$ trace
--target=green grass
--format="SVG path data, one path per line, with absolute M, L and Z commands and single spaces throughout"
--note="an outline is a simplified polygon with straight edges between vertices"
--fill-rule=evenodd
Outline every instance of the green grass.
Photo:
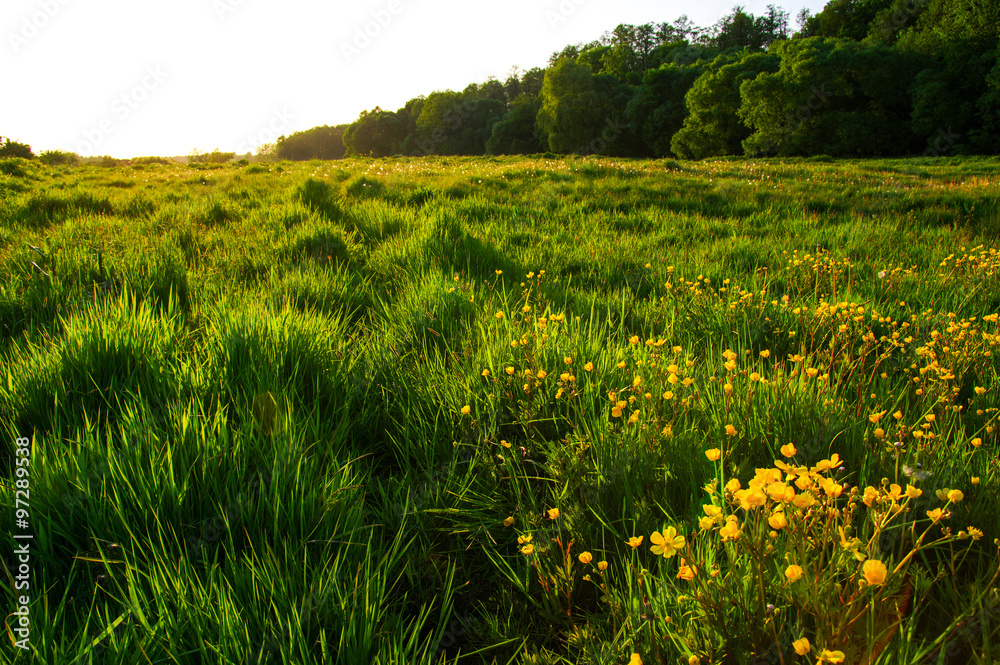
M 989 662 L 997 656 L 996 538 L 1000 538 L 1000 475 L 997 458 L 1000 164 L 996 158 L 839 161 L 726 159 L 700 162 L 506 158 L 402 158 L 201 169 L 174 166 L 42 168 L 23 159 L 0 162 L 0 467 L 4 533 L 15 534 L 16 438 L 31 438 L 29 530 L 33 534 L 30 591 L 15 590 L 16 558 L 5 556 L 4 598 L 30 593 L 30 650 L 4 644 L 2 663 L 625 663 L 636 652 L 647 662 L 814 662 L 822 648 L 841 649 L 852 663 Z M 838 481 L 857 488 L 912 483 L 924 490 L 906 519 L 924 521 L 942 487 L 964 491 L 946 525 L 981 528 L 984 536 L 925 549 L 872 600 L 865 630 L 833 635 L 819 610 L 783 580 L 784 561 L 806 556 L 780 538 L 763 559 L 752 554 L 754 511 L 738 512 L 746 534 L 736 545 L 720 543 L 717 529 L 696 536 L 708 485 L 771 467 L 791 441 L 802 465 L 840 454 Z M 652 555 L 650 535 L 671 525 L 688 538 L 687 558 L 722 575 L 702 592 L 678 576 L 678 559 Z M 899 563 L 923 526 L 877 533 L 866 555 Z M 848 588 L 815 587 L 829 605 L 862 577 L 851 557 L 830 575 Z M 861 507 L 852 526 L 867 534 L 876 512 Z M 812 657 L 798 657 L 790 644 L 807 635 Z M 892 602 L 907 584 L 913 599 L 899 611 Z M 758 592 L 781 612 L 760 615 Z M 534 551 L 526 556 L 516 539 L 531 534 Z

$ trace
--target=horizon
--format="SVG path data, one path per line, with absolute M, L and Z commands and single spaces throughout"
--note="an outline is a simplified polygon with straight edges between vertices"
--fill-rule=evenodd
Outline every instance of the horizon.
M 31 145 L 34 151 L 65 150 L 86 157 L 109 155 L 119 158 L 150 156 L 174 157 L 216 150 L 244 155 L 278 138 L 318 126 L 352 123 L 362 111 L 378 107 L 394 111 L 410 99 L 447 89 L 458 91 L 492 77 L 503 80 L 513 71 L 547 66 L 549 56 L 567 45 L 593 41 L 620 24 L 671 23 L 684 14 L 698 27 L 710 27 L 739 3 L 715 0 L 690 10 L 681 2 L 655 3 L 650 0 L 627 0 L 613 5 L 592 0 L 555 0 L 538 4 L 518 0 L 498 12 L 489 7 L 470 7 L 453 0 L 437 0 L 434 12 L 418 11 L 432 4 L 415 0 L 377 0 L 346 8 L 309 8 L 303 0 L 279 6 L 272 0 L 182 0 L 168 8 L 135 6 L 123 0 L 105 0 L 99 9 L 85 14 L 74 0 L 12 0 L 0 14 L 4 35 L 0 61 L 11 76 L 10 90 L 26 91 L 27 103 L 13 94 L 2 107 L 4 137 Z M 802 7 L 818 13 L 825 2 L 807 0 L 794 7 L 779 4 L 793 19 Z M 744 10 L 759 16 L 772 1 L 756 0 L 744 4 Z M 488 25 L 489 32 L 467 29 L 471 25 Z M 136 28 L 157 24 L 154 34 Z M 302 66 L 319 61 L 318 69 Z M 307 10 L 316 13 L 303 22 Z

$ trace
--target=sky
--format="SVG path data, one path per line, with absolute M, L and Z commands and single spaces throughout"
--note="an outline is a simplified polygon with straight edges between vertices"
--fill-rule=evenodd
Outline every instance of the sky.
M 446 89 L 459 90 L 492 76 L 504 80 L 514 66 L 523 70 L 546 65 L 550 55 L 568 44 L 590 42 L 621 23 L 672 22 L 685 13 L 696 26 L 707 27 L 731 11 L 737 0 L 704 0 L 696 5 L 673 0 L 508 0 L 504 4 L 458 0 L 215 0 L 3 0 L 0 9 L 0 81 L 0 135 L 31 145 L 35 153 L 55 149 L 122 158 L 153 155 L 172 156 L 216 149 L 243 154 L 284 135 L 318 126 L 353 122 L 362 111 L 377 106 L 395 111 L 411 98 Z M 745 10 L 759 16 L 771 2 L 789 11 L 793 30 L 799 9 L 822 10 L 824 0 L 796 0 L 794 7 L 777 0 L 745 0 Z

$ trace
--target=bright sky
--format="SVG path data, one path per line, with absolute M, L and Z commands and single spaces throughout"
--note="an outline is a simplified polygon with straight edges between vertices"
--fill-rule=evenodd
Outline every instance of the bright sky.
M 550 55 L 568 44 L 592 41 L 621 23 L 672 22 L 685 12 L 696 26 L 709 26 L 731 10 L 737 0 L 705 0 L 694 6 L 675 0 L 509 0 L 503 4 L 456 0 L 191 0 L 2 0 L 0 7 L 0 73 L 4 90 L 0 100 L 0 134 L 31 145 L 36 153 L 50 149 L 72 150 L 86 156 L 109 154 L 116 157 L 188 155 L 193 149 L 247 152 L 279 136 L 319 125 L 351 122 L 366 108 L 398 109 L 410 98 L 438 90 L 459 90 L 493 76 L 503 80 L 513 67 L 545 66 Z M 789 10 L 792 28 L 802 6 L 818 13 L 824 0 L 798 0 L 795 6 L 776 0 L 746 0 L 745 10 L 760 16 L 770 2 Z

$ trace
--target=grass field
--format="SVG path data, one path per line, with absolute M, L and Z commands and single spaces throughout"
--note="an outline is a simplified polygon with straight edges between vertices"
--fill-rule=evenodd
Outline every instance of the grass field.
M 20 542 L 8 537 L 1 580 L 11 614 L 28 594 L 31 644 L 16 648 L 18 615 L 8 616 L 2 663 L 639 663 L 989 663 L 1000 657 L 998 408 L 1000 404 L 1000 159 L 634 161 L 540 157 L 387 159 L 192 168 L 160 165 L 44 168 L 22 160 L 0 161 L 0 453 L 4 532 L 32 535 L 27 590 L 18 585 Z

